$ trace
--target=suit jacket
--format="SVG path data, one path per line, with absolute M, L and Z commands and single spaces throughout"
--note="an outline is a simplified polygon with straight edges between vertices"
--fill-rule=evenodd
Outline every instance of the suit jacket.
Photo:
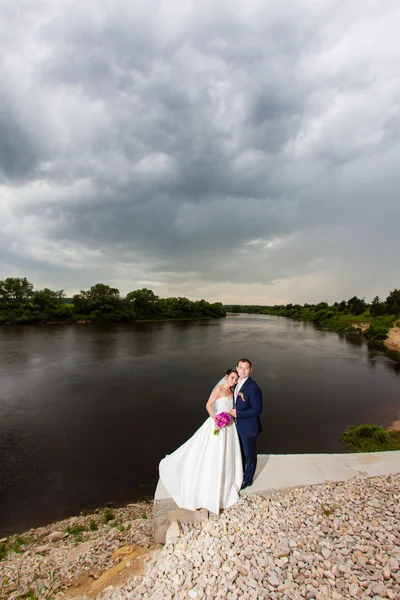
M 239 436 L 248 437 L 258 436 L 262 430 L 261 422 L 259 416 L 262 412 L 263 406 L 262 393 L 259 387 L 255 381 L 248 377 L 240 390 L 236 400 L 236 425 Z

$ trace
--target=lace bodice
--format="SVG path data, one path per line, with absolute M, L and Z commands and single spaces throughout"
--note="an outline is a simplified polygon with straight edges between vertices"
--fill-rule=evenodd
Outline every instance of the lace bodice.
M 233 407 L 233 397 L 231 396 L 225 396 L 227 397 L 223 397 L 217 398 L 217 399 L 212 407 L 215 414 L 222 412 L 229 412 Z

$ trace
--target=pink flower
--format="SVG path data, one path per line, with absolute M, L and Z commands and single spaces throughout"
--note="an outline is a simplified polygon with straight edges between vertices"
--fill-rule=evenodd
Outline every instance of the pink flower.
M 220 412 L 222 413 L 218 413 L 215 417 L 215 421 L 218 428 L 214 430 L 214 435 L 219 435 L 219 430 L 231 424 L 232 418 L 230 414 L 225 412 Z

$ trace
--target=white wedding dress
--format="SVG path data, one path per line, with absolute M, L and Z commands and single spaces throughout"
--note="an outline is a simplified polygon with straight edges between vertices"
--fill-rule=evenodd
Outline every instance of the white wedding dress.
M 179 507 L 191 510 L 205 508 L 214 513 L 219 514 L 220 509 L 226 508 L 237 502 L 239 498 L 239 492 L 243 479 L 243 470 L 240 446 L 236 426 L 233 422 L 219 431 L 219 435 L 214 435 L 215 423 L 210 416 L 190 439 L 170 455 L 166 456 L 160 463 L 159 468 L 161 482 Z M 221 397 L 216 400 L 212 407 L 215 414 L 230 411 L 232 407 L 232 397 Z

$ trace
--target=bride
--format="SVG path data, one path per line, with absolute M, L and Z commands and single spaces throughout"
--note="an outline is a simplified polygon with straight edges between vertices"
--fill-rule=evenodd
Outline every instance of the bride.
M 223 412 L 231 413 L 233 402 L 233 389 L 238 380 L 238 372 L 234 369 L 228 369 L 222 384 L 218 385 L 212 392 L 206 405 L 206 409 L 210 416 L 191 438 L 174 452 L 166 457 L 160 462 L 159 469 L 161 482 L 179 507 L 191 510 L 205 508 L 214 513 L 219 514 L 220 509 L 226 508 L 237 502 L 239 498 L 239 492 L 243 479 L 243 469 L 239 439 L 234 422 L 219 430 L 218 435 L 214 435 L 214 431 L 219 429 L 216 423 L 216 414 Z

